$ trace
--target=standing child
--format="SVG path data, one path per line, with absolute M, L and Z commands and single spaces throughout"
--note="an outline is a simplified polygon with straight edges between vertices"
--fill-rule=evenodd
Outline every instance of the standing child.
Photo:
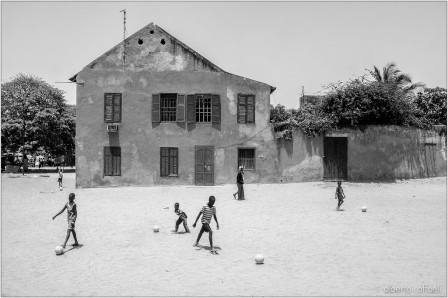
M 236 200 L 236 196 L 238 193 L 238 200 L 243 200 L 245 199 L 244 194 L 244 177 L 243 166 L 239 166 L 239 167 L 236 179 L 237 185 L 237 192 L 233 194 L 233 195 Z
M 338 205 L 336 210 L 339 211 L 341 211 L 340 207 L 343 203 L 345 198 L 345 195 L 341 186 L 341 181 L 338 181 L 335 195 L 335 199 L 338 199 Z
M 174 207 L 174 211 L 179 217 L 176 222 L 175 227 L 175 231 L 177 234 L 180 223 L 183 223 L 184 228 L 186 233 L 190 233 L 190 231 L 187 224 L 187 217 L 186 213 L 179 209 L 179 203 L 175 203 Z
M 71 246 L 79 246 L 76 235 L 75 228 L 75 223 L 77 216 L 77 210 L 75 202 L 74 204 L 75 195 L 74 193 L 70 193 L 69 198 L 69 202 L 66 203 L 60 212 L 56 214 L 53 218 L 53 220 L 59 215 L 66 209 L 67 209 L 67 214 L 68 226 L 66 238 L 64 243 L 61 247 L 65 248 L 71 232 L 73 236 L 75 243 Z
M 208 204 L 203 206 L 197 217 L 195 222 L 193 225 L 194 229 L 198 220 L 202 213 L 202 220 L 201 218 L 202 227 L 200 231 L 196 242 L 194 245 L 195 246 L 199 247 L 199 242 L 203 233 L 205 232 L 209 233 L 209 239 L 211 250 L 210 252 L 213 254 L 217 254 L 217 251 L 214 249 L 212 235 L 213 233 L 211 229 L 210 224 L 212 216 L 213 216 L 217 225 L 217 229 L 219 230 L 219 225 L 216 214 L 216 208 L 214 205 L 215 201 L 215 197 L 210 195 Z
M 62 188 L 62 184 L 63 172 L 63 167 L 61 166 L 62 167 L 57 167 L 58 174 L 58 178 L 59 188 Z

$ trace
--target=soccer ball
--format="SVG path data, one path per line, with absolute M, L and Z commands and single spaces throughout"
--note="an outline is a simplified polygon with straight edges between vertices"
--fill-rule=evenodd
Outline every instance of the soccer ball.
M 56 255 L 59 255 L 63 253 L 63 247 L 61 246 L 57 246 L 56 245 L 55 250 Z
M 154 232 L 159 232 L 159 227 L 158 226 L 154 226 L 153 229 Z
M 264 256 L 261 254 L 257 254 L 255 257 L 256 264 L 263 264 L 264 260 Z
M 62 187 L 59 188 L 61 192 L 63 189 Z
M 362 208 L 362 212 L 366 212 L 367 211 L 367 207 L 366 206 L 362 206 L 361 210 Z

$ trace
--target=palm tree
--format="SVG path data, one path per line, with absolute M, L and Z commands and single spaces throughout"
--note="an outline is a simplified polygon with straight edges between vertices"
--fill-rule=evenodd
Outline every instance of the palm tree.
M 390 62 L 384 67 L 382 73 L 375 65 L 373 70 L 366 70 L 371 74 L 375 81 L 393 85 L 402 90 L 407 94 L 411 92 L 415 91 L 420 88 L 424 88 L 426 86 L 421 82 L 412 83 L 412 79 L 411 79 L 410 75 L 401 72 L 396 66 L 395 62 Z

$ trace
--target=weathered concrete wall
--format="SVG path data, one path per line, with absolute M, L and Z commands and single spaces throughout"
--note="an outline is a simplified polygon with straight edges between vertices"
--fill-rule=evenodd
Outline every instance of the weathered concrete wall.
M 322 158 L 323 154 L 323 137 L 308 138 L 301 131 L 294 131 L 293 140 L 277 139 L 276 146 L 278 160 L 278 164 L 277 166 L 279 174 L 274 181 L 277 182 L 303 182 L 318 181 L 322 180 L 323 170 Z
M 269 108 L 270 86 L 265 84 L 224 73 L 210 72 L 130 72 L 91 70 L 78 73 L 78 80 L 85 83 L 77 88 L 77 134 L 76 138 L 77 174 L 77 186 L 86 187 L 108 185 L 194 184 L 194 149 L 196 145 L 206 145 L 215 146 L 215 184 L 233 183 L 236 175 L 238 147 L 255 147 L 257 156 L 270 156 L 267 144 L 272 144 L 273 140 L 269 124 Z M 212 93 L 219 94 L 221 99 L 221 124 L 152 123 L 151 114 L 152 93 L 177 93 L 181 94 Z M 108 92 L 122 93 L 122 119 L 118 133 L 108 133 L 104 121 L 104 95 Z M 160 147 L 179 147 L 179 177 L 160 177 Z M 246 93 L 255 94 L 256 101 L 255 110 L 255 124 L 237 124 L 237 93 Z M 103 176 L 103 150 L 104 146 L 121 146 L 121 168 L 123 174 L 119 177 Z M 257 171 L 247 171 L 247 182 L 256 181 L 273 166 L 269 160 L 264 162 L 257 162 Z
M 257 167 L 255 171 L 247 171 L 246 176 L 247 183 L 258 181 L 275 166 L 270 147 L 274 143 L 269 122 L 269 113 L 271 86 L 266 84 L 230 74 L 224 71 L 157 26 L 151 23 L 127 39 L 125 48 L 119 44 L 84 68 L 76 77 L 77 82 L 84 83 L 77 86 L 77 124 L 76 147 L 77 169 L 77 187 L 91 187 L 108 185 L 194 184 L 195 146 L 206 145 L 215 147 L 215 184 L 234 183 L 236 179 L 238 147 L 255 147 Z M 151 114 L 152 94 L 158 93 L 198 94 L 203 93 L 219 94 L 221 101 L 221 124 L 152 123 Z M 118 133 L 108 133 L 104 121 L 104 93 L 122 93 L 122 119 Z M 255 124 L 237 124 L 237 97 L 238 93 L 255 94 Z M 121 177 L 103 176 L 103 149 L 107 146 L 121 146 Z M 178 177 L 160 177 L 160 147 L 178 147 Z
M 118 69 L 130 71 L 222 71 L 221 69 L 181 42 L 169 34 L 159 27 L 151 23 L 126 39 L 125 47 L 120 43 L 91 63 L 85 67 L 97 70 L 111 70 Z M 125 54 L 125 60 L 123 60 L 123 54 Z
M 446 176 L 446 143 L 445 136 L 439 136 L 438 132 L 417 129 L 392 126 L 369 126 L 365 132 L 352 130 L 338 131 L 338 134 L 347 133 L 348 137 L 348 181 L 355 181 L 388 180 L 399 179 L 422 178 L 438 176 Z
M 370 126 L 364 131 L 346 129 L 325 133 L 329 137 L 347 137 L 347 159 L 348 181 L 364 181 L 387 180 L 419 178 L 446 176 L 447 170 L 446 149 L 446 137 L 434 131 L 430 131 L 417 129 L 392 126 Z M 268 177 L 274 182 L 294 182 L 319 181 L 323 179 L 323 158 L 324 152 L 323 141 L 324 137 L 307 138 L 300 131 L 296 131 L 293 136 L 293 140 L 278 139 L 276 142 L 277 146 L 277 159 L 276 170 L 278 174 L 277 178 Z

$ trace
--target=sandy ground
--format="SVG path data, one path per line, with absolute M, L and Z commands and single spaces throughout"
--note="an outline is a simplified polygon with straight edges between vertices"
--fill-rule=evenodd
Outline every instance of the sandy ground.
M 274 185 L 246 185 L 246 201 L 233 200 L 232 194 L 237 187 L 232 185 L 209 187 L 142 187 L 83 189 L 74 189 L 74 174 L 64 174 L 64 191 L 58 191 L 56 174 L 25 175 L 2 174 L 2 296 L 257 296 L 282 296 L 401 295 L 446 296 L 446 205 L 446 178 L 404 181 L 395 183 L 343 183 L 347 199 L 343 207 L 345 212 L 336 212 L 334 196 L 335 184 L 322 182 Z M 221 229 L 217 231 L 213 221 L 214 243 L 219 249 L 219 255 L 210 254 L 207 234 L 200 240 L 205 249 L 196 250 L 192 247 L 200 227 L 191 227 L 202 205 L 206 203 L 209 195 L 215 195 L 218 219 Z M 76 229 L 81 248 L 70 250 L 59 256 L 54 255 L 54 246 L 63 243 L 67 226 L 65 213 L 52 221 L 51 217 L 63 207 L 70 192 L 75 192 L 78 211 Z M 176 201 L 187 214 L 192 234 L 171 234 L 176 218 L 172 208 Z M 435 294 L 419 293 L 418 288 L 424 285 L 440 288 Z M 265 265 L 255 265 L 254 256 L 259 253 L 265 256 Z M 384 291 L 390 286 L 408 288 L 397 294 Z M 155 224 L 160 227 L 160 233 L 154 233 L 152 229 Z M 367 213 L 360 212 L 363 205 L 368 207 Z

